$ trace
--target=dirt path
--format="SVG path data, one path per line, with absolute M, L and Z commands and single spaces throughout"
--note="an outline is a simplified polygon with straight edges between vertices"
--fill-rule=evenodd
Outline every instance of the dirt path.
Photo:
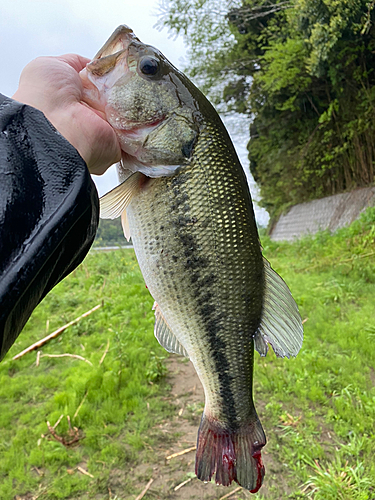
M 154 463 L 143 464 L 137 467 L 134 472 L 138 485 L 146 486 L 149 478 L 153 477 L 153 482 L 143 498 L 146 500 L 150 499 L 171 500 L 218 500 L 224 497 L 230 500 L 244 500 L 250 498 L 256 498 L 246 490 L 240 489 L 236 483 L 228 487 L 218 486 L 213 483 L 203 483 L 196 478 L 194 472 L 195 450 L 168 460 L 164 458 L 195 446 L 204 400 L 203 389 L 191 363 L 177 356 L 171 356 L 169 360 L 170 382 L 172 386 L 170 400 L 176 407 L 175 417 L 159 426 L 158 431 L 166 435 L 166 441 L 160 445 L 156 453 Z M 266 468 L 272 465 L 269 455 L 263 454 Z M 263 485 L 261 492 L 267 498 L 267 486 Z M 228 497 L 224 496 L 234 492 Z

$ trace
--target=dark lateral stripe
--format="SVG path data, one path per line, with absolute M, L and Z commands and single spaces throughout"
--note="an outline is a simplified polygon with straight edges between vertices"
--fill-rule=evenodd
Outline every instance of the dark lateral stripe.
M 208 271 L 209 262 L 207 258 L 199 255 L 198 244 L 195 236 L 189 231 L 191 220 L 186 215 L 181 215 L 178 208 L 183 204 L 189 204 L 189 198 L 186 192 L 181 193 L 180 189 L 188 178 L 187 174 L 175 176 L 171 182 L 174 187 L 173 191 L 174 197 L 172 205 L 172 218 L 171 223 L 184 249 L 185 261 L 185 268 L 189 275 L 190 281 L 194 290 L 197 303 L 197 309 L 203 321 L 209 345 L 211 355 L 214 361 L 219 381 L 219 389 L 223 407 L 224 418 L 231 423 L 231 429 L 235 430 L 239 427 L 238 423 L 234 397 L 232 391 L 232 384 L 233 378 L 230 374 L 230 364 L 226 356 L 227 350 L 226 344 L 220 335 L 223 328 L 222 323 L 222 315 L 213 301 L 213 296 L 210 289 L 217 279 L 214 273 Z

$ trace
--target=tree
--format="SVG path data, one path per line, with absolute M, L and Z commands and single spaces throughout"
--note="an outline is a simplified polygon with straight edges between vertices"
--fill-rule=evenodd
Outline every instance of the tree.
M 160 22 L 176 33 L 183 33 L 190 48 L 190 74 L 206 86 L 203 90 L 212 89 L 210 96 L 215 102 L 227 102 L 227 107 L 252 116 L 249 145 L 250 169 L 261 190 L 262 203 L 274 216 L 289 205 L 374 183 L 375 135 L 375 55 L 374 0 L 246 0 L 239 2 L 208 0 L 169 0 Z

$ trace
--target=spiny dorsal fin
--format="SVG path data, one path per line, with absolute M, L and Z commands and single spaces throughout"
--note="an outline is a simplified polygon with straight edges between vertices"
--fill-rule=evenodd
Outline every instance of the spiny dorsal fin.
M 265 278 L 265 293 L 261 324 L 254 338 L 255 346 L 256 350 L 264 357 L 267 353 L 267 343 L 269 343 L 278 357 L 285 357 L 289 358 L 297 355 L 302 345 L 303 339 L 303 328 L 301 319 L 297 305 L 293 298 L 287 285 L 282 279 L 271 267 L 268 261 L 264 258 Z
M 155 301 L 153 308 L 155 311 L 155 319 L 154 334 L 159 343 L 163 347 L 169 352 L 175 353 L 181 355 L 185 357 L 189 357 L 188 353 L 182 344 L 178 340 L 172 332 L 163 315 L 157 303 Z
M 139 192 L 143 175 L 142 173 L 136 172 L 127 179 L 121 184 L 100 198 L 100 217 L 104 219 L 114 219 L 121 216 L 121 215 L 130 203 L 133 196 Z

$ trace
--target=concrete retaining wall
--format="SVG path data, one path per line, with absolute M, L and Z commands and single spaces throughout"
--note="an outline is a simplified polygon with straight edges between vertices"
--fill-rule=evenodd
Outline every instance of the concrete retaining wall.
M 329 230 L 333 232 L 342 227 L 348 225 L 359 217 L 360 213 L 367 208 L 375 205 L 375 187 L 357 189 L 351 192 L 335 195 L 306 203 L 295 205 L 285 215 L 281 215 L 278 221 L 273 228 L 270 235 L 274 241 L 299 239 L 302 235 L 313 234 L 320 230 Z

